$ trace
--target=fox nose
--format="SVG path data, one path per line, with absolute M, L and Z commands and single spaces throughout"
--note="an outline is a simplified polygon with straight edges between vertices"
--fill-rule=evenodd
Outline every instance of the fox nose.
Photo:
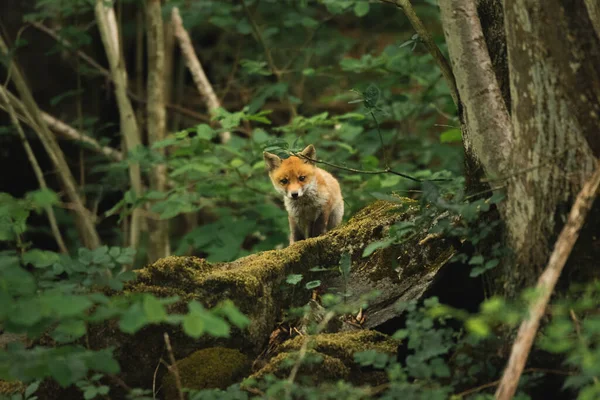
M 296 199 L 296 197 L 297 199 L 299 195 L 298 192 L 292 192 L 291 194 L 292 198 Z

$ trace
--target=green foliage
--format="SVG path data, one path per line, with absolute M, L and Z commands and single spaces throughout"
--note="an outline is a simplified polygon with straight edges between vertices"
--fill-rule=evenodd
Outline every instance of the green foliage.
M 81 247 L 72 217 L 63 210 L 62 195 L 49 189 L 28 191 L 27 195 L 0 193 L 0 323 L 3 332 L 38 339 L 45 335 L 56 343 L 55 347 L 34 346 L 27 348 L 17 341 L 0 351 L 0 379 L 18 379 L 30 385 L 13 399 L 34 399 L 40 380 L 51 378 L 63 386 L 75 385 L 86 400 L 111 396 L 104 376 L 120 372 L 111 348 L 90 350 L 82 345 L 90 326 L 115 321 L 119 331 L 130 335 L 151 324 L 180 325 L 184 333 L 195 338 L 205 335 L 224 338 L 252 322 L 229 300 L 208 309 L 198 301 L 190 301 L 184 314 L 172 314 L 168 308 L 181 298 L 122 292 L 125 284 L 135 278 L 134 270 L 145 258 L 145 245 L 133 250 L 124 246 L 122 225 L 136 209 L 172 225 L 171 244 L 175 255 L 193 254 L 217 263 L 288 245 L 287 214 L 265 171 L 262 152 L 267 150 L 285 158 L 313 142 L 323 167 L 339 178 L 345 202 L 346 218 L 375 199 L 398 202 L 396 193 L 420 199 L 422 212 L 412 220 L 397 222 L 383 239 L 367 245 L 363 257 L 423 233 L 469 243 L 474 249 L 461 251 L 454 260 L 469 269 L 471 277 L 485 277 L 501 265 L 508 252 L 498 240 L 499 225 L 492 213 L 502 199 L 502 190 L 465 196 L 460 129 L 454 104 L 435 63 L 405 19 L 389 5 L 361 0 L 246 0 L 242 2 L 215 0 L 192 1 L 172 0 L 165 3 L 163 17 L 169 17 L 171 7 L 178 6 L 223 107 L 194 119 L 175 118 L 169 108 L 169 136 L 157 143 L 128 150 L 124 160 L 115 162 L 86 154 L 87 184 L 79 188 L 89 202 L 103 203 L 97 221 L 105 245 L 92 250 Z M 480 386 L 497 379 L 501 368 L 492 356 L 499 329 L 514 328 L 524 317 L 530 294 L 511 302 L 495 296 L 487 299 L 476 314 L 446 306 L 431 298 L 421 303 L 397 304 L 406 314 L 406 325 L 394 334 L 409 354 L 401 360 L 369 350 L 354 355 L 355 362 L 362 367 L 385 372 L 388 382 L 380 386 L 354 386 L 347 382 L 317 383 L 298 379 L 293 382 L 269 376 L 220 390 L 189 391 L 189 399 L 249 399 L 254 392 L 273 398 L 340 399 L 395 398 L 418 399 L 492 398 L 491 390 Z M 580 400 L 598 397 L 600 322 L 594 313 L 600 288 L 594 281 L 552 307 L 552 319 L 537 342 L 537 349 L 563 356 L 570 374 L 564 386 L 578 390 Z M 96 55 L 99 44 L 92 29 L 94 0 L 36 0 L 34 10 L 24 20 L 53 23 L 61 40 L 46 52 L 66 57 L 76 49 Z M 101 73 L 80 60 L 73 64 L 83 85 L 50 96 L 48 105 L 102 145 L 116 145 L 117 120 L 103 120 L 84 106 L 80 116 L 69 111 L 78 104 Z M 345 287 L 328 288 L 318 279 L 301 274 L 288 275 L 284 288 L 298 291 L 319 289 L 327 318 L 336 318 L 365 309 L 377 293 L 366 295 L 356 304 L 348 304 L 348 284 L 353 267 L 351 253 L 344 253 L 337 267 Z M 58 254 L 36 236 L 51 237 L 47 227 L 35 230 L 48 207 L 56 211 L 71 254 Z M 147 188 L 136 195 L 129 183 L 128 164 L 139 163 L 146 185 L 156 166 L 165 166 L 169 185 L 163 192 Z M 137 0 L 123 0 L 119 23 L 127 50 L 135 40 Z M 442 40 L 436 0 L 428 0 L 417 6 L 438 43 Z M 152 391 L 133 388 L 127 395 L 129 399 L 152 399 Z M 289 310 L 289 318 L 309 316 L 310 306 Z M 292 363 L 322 363 L 319 357 L 292 358 Z M 536 376 L 530 373 L 523 377 L 521 397 Z M 30 43 L 17 39 L 9 57 Z M 368 173 L 390 169 L 417 178 L 413 180 L 391 173 Z M 310 335 L 325 328 L 314 322 L 307 329 Z M 127 57 L 129 76 L 140 67 Z M 221 145 L 219 135 L 230 131 L 232 140 Z M 193 99 L 186 114 L 199 112 Z M 186 98 L 179 100 L 179 107 L 188 107 Z M 1 134 L 14 129 L 0 126 Z M 194 222 L 182 229 L 184 219 Z M 325 271 L 316 265 L 309 272 Z
M 27 218 L 36 206 L 52 204 L 53 196 L 38 191 L 21 200 L 1 193 L 4 234 L 0 241 L 15 244 L 16 249 L 0 251 L 0 325 L 5 333 L 23 334 L 29 339 L 37 339 L 47 334 L 57 343 L 54 347 L 34 346 L 28 349 L 20 342 L 9 343 L 0 353 L 0 379 L 28 382 L 50 377 L 62 386 L 74 384 L 83 392 L 84 399 L 107 395 L 109 387 L 98 382 L 102 375 L 95 374 L 87 381 L 88 373 L 115 374 L 121 370 L 110 348 L 91 351 L 82 346 L 80 341 L 86 333 L 90 324 L 100 324 L 112 319 L 118 319 L 120 330 L 131 335 L 146 325 L 162 323 L 182 324 L 184 332 L 195 338 L 203 334 L 215 336 L 229 336 L 230 323 L 241 329 L 248 326 L 249 320 L 228 300 L 209 311 L 195 301 L 189 303 L 189 313 L 184 315 L 170 314 L 165 307 L 179 300 L 177 297 L 159 298 L 149 294 L 120 294 L 108 296 L 101 290 L 108 288 L 119 291 L 125 282 L 135 278 L 135 274 L 123 266 L 133 263 L 134 253 L 133 249 L 103 246 L 92 250 L 80 248 L 76 257 L 38 249 L 26 250 L 20 237 L 27 232 Z M 34 386 L 29 386 L 23 398 L 33 399 Z

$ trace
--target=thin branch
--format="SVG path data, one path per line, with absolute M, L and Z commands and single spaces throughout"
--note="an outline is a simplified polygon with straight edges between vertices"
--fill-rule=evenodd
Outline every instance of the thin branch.
M 120 161 L 123 160 L 123 156 L 121 152 L 110 147 L 101 145 L 93 138 L 78 131 L 69 125 L 42 111 L 42 118 L 54 132 L 68 139 L 79 141 L 88 145 L 96 151 L 116 161 Z
M 578 237 L 587 215 L 594 202 L 600 183 L 600 161 L 598 161 L 596 170 L 583 186 L 576 199 L 571 209 L 568 219 L 557 240 L 547 266 L 539 278 L 536 289 L 540 294 L 529 307 L 529 317 L 522 322 L 515 340 L 507 366 L 495 395 L 497 400 L 509 400 L 514 396 L 521 375 L 543 315 L 562 270 Z
M 454 75 L 450 65 L 433 40 L 433 39 L 414 10 L 410 1 L 411 0 L 381 0 L 384 2 L 393 4 L 402 9 L 404 13 L 415 30 L 438 65 L 445 80 L 448 86 L 455 105 L 459 106 L 459 95 Z
M 242 5 L 245 13 L 250 23 L 255 36 L 260 45 L 263 49 L 269 68 L 276 78 L 278 83 L 282 83 L 282 77 L 283 71 L 278 69 L 273 60 L 272 55 L 270 50 L 266 44 L 260 30 L 253 17 L 244 0 L 240 0 Z M 288 97 L 288 107 L 290 112 L 291 118 L 296 117 L 297 113 L 296 109 L 294 105 Z
M 5 57 L 4 63 L 7 67 L 9 76 L 14 83 L 21 98 L 26 111 L 37 129 L 35 130 L 44 148 L 56 170 L 67 197 L 75 206 L 76 221 L 82 240 L 88 248 L 96 248 L 100 246 L 101 241 L 93 221 L 89 216 L 89 212 L 86 208 L 79 193 L 75 180 L 70 170 L 64 155 L 54 136 L 43 119 L 38 105 L 34 98 L 23 74 L 16 64 L 9 55 L 9 51 L 8 47 L 0 35 L 0 54 Z
M 281 72 L 276 66 L 272 57 L 270 50 L 266 44 L 260 30 L 253 17 L 244 0 L 240 0 L 242 5 L 245 13 L 251 25 L 254 34 L 260 46 L 262 47 L 265 54 L 266 60 L 270 70 L 276 77 L 279 82 L 281 78 Z
M 500 380 L 496 380 L 464 391 L 453 396 L 460 398 L 476 393 L 482 390 L 496 386 L 500 383 Z M 550 374 L 571 376 L 575 374 L 574 372 L 548 369 L 540 368 L 528 368 L 523 371 L 523 374 L 533 372 L 538 372 Z
M 239 61 L 241 53 L 241 41 L 237 41 L 237 45 L 232 69 L 226 81 L 226 84 L 220 95 L 220 102 L 222 103 L 225 98 L 229 92 L 234 80 L 235 75 L 237 71 L 239 65 Z
M 300 367 L 305 357 L 308 350 L 308 346 L 311 339 L 310 335 L 306 335 L 306 336 L 299 351 L 298 359 L 292 368 L 287 380 L 286 392 L 287 394 L 286 398 L 290 398 L 291 391 L 291 387 L 296 377 Z M 319 333 L 324 330 L 329 322 L 335 315 L 334 311 L 330 311 L 326 314 L 325 314 L 316 329 L 316 332 Z
M 110 71 L 103 67 L 87 54 L 80 50 L 75 49 L 72 44 L 51 29 L 40 23 L 32 22 L 32 25 L 56 40 L 68 50 L 72 52 L 96 70 L 101 75 L 114 83 L 114 81 Z M 165 103 L 166 108 L 179 114 L 182 114 L 199 121 L 208 122 L 211 118 L 181 106 L 170 103 Z M 146 104 L 147 100 L 142 96 L 128 89 L 127 92 L 128 96 L 134 101 Z
M 12 106 L 6 92 L 7 92 L 6 87 L 0 85 L 0 95 L 5 103 L 12 123 L 16 129 L 26 152 L 28 158 L 39 184 L 40 188 L 44 189 L 48 188 L 43 172 L 29 143 L 17 116 L 16 112 Z M 68 250 L 61 233 L 52 207 L 49 206 L 44 207 L 50 224 L 51 230 L 59 249 L 61 253 L 68 254 Z
M 108 157 L 116 161 L 121 161 L 123 157 L 122 153 L 119 151 L 107 146 L 103 146 L 93 138 L 80 132 L 71 126 L 59 120 L 55 117 L 41 110 L 40 111 L 43 119 L 51 130 L 60 136 L 66 139 L 82 142 L 89 146 L 93 150 Z M 13 94 L 10 91 L 6 90 L 7 97 L 9 98 L 12 107 L 16 108 L 18 119 L 35 129 L 40 129 L 35 124 L 28 114 L 22 102 Z M 7 104 L 0 98 L 0 107 L 8 112 Z
M 344 170 L 350 172 L 371 175 L 386 174 L 390 174 L 395 175 L 417 182 L 433 182 L 452 181 L 452 179 L 430 179 L 432 180 L 414 178 L 412 176 L 395 171 L 390 168 L 388 168 L 381 170 L 361 170 L 337 165 L 323 160 L 313 159 L 306 156 L 300 153 L 290 152 L 293 155 L 298 157 L 303 158 L 312 162 L 326 165 L 337 169 Z
M 192 76 L 196 87 L 205 100 L 208 110 L 212 112 L 221 106 L 212 86 L 207 77 L 193 47 L 189 34 L 185 29 L 178 8 L 173 6 L 171 17 L 174 33 L 178 40 L 180 45 L 181 52 L 184 58 Z M 226 143 L 231 139 L 231 132 L 221 132 L 219 135 L 222 143 Z
M 112 77 L 109 70 L 105 68 L 98 63 L 91 57 L 86 54 L 82 51 L 78 50 L 67 40 L 63 38 L 53 30 L 47 27 L 43 24 L 38 22 L 31 22 L 31 25 L 37 29 L 45 33 L 54 39 L 58 42 L 64 47 L 68 50 L 73 52 L 80 58 L 96 70 L 102 75 L 107 78 L 112 79 Z
M 172 365 L 167 365 L 169 372 L 173 373 L 178 394 L 180 400 L 184 400 L 184 395 L 181 382 L 180 376 L 177 365 L 170 342 L 169 336 L 165 331 L 164 335 L 164 339 L 171 364 Z

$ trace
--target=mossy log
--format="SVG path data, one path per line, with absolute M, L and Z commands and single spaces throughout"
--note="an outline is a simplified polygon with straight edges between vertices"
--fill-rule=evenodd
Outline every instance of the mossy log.
M 281 344 L 276 351 L 276 355 L 250 377 L 259 378 L 272 374 L 282 379 L 286 378 L 290 373 L 293 363 L 287 362 L 297 360 L 298 354 L 305 340 L 309 340 L 308 350 L 313 359 L 317 356 L 320 362 L 307 363 L 300 368 L 300 375 L 311 377 L 313 382 L 318 383 L 326 381 L 335 381 L 343 379 L 358 385 L 369 383 L 375 385 L 382 384 L 386 377 L 385 372 L 360 367 L 354 357 L 356 353 L 367 351 L 374 351 L 393 357 L 396 353 L 399 342 L 384 334 L 370 330 L 359 330 L 361 331 L 318 334 L 308 338 L 304 336 L 298 336 Z
M 301 241 L 281 250 L 267 251 L 245 257 L 229 263 L 211 263 L 196 257 L 169 257 L 159 260 L 138 272 L 138 279 L 128 285 L 125 291 L 150 293 L 160 296 L 180 295 L 181 301 L 171 306 L 171 312 L 187 312 L 186 302 L 194 298 L 210 309 L 224 299 L 231 299 L 251 321 L 250 326 L 242 331 L 234 329 L 229 338 L 216 338 L 205 335 L 196 340 L 186 336 L 179 327 L 165 324 L 149 326 L 132 335 L 121 333 L 115 320 L 90 328 L 86 341 L 93 350 L 112 346 L 116 357 L 121 366 L 120 378 L 130 386 L 149 388 L 166 373 L 166 369 L 160 363 L 160 359 L 167 359 L 163 338 L 165 331 L 169 334 L 175 357 L 180 360 L 201 349 L 221 346 L 238 350 L 252 359 L 265 350 L 270 334 L 281 320 L 282 312 L 291 306 L 304 305 L 309 299 L 310 291 L 286 288 L 285 279 L 289 274 L 303 274 L 306 283 L 309 279 L 322 279 L 324 287 L 340 286 L 339 272 L 321 273 L 308 271 L 314 267 L 332 268 L 339 265 L 341 255 L 346 252 L 351 253 L 352 267 L 350 278 L 345 288 L 352 302 L 363 294 L 378 290 L 380 296 L 364 311 L 367 318 L 363 328 L 372 328 L 398 315 L 400 311 L 393 307 L 396 300 L 419 299 L 428 288 L 439 270 L 454 253 L 452 245 L 443 238 L 425 238 L 426 230 L 413 236 L 408 242 L 377 251 L 367 258 L 362 257 L 363 251 L 369 244 L 384 237 L 389 227 L 397 221 L 413 219 L 418 214 L 419 204 L 411 199 L 399 198 L 398 202 L 378 201 L 363 209 L 346 223 L 322 236 Z

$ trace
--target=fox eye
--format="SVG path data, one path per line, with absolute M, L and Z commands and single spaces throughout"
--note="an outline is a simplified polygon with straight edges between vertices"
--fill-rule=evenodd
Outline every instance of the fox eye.
M 299 176 L 299 181 L 304 181 L 306 177 L 304 176 Z
M 282 185 L 286 185 L 288 183 L 288 179 L 286 178 L 282 179 L 281 178 L 280 182 Z

